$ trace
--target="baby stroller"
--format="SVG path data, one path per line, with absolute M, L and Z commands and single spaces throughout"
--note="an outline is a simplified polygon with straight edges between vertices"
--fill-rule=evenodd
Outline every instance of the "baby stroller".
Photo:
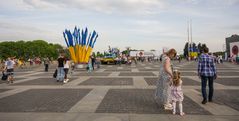
M 1 80 L 5 81 L 6 79 L 7 81 L 8 76 L 5 72 L 5 71 L 2 72 L 2 76 Z

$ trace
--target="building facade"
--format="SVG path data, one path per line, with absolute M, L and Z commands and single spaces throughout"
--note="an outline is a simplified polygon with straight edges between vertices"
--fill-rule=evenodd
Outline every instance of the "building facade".
M 235 35 L 237 34 L 233 35 L 230 37 L 226 38 L 226 52 L 229 57 L 236 56 L 238 56 L 239 52 L 238 54 L 239 42 L 239 35 Z

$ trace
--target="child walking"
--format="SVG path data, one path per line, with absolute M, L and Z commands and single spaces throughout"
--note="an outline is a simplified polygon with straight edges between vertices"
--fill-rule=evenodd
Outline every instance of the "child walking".
M 186 114 L 183 111 L 183 107 L 182 103 L 184 98 L 183 96 L 183 92 L 181 87 L 182 83 L 181 76 L 180 77 L 180 72 L 176 70 L 174 70 L 173 73 L 173 79 L 171 88 L 171 92 L 172 100 L 173 108 L 172 112 L 175 116 L 176 112 L 176 104 L 178 101 L 179 109 L 179 114 L 182 116 Z

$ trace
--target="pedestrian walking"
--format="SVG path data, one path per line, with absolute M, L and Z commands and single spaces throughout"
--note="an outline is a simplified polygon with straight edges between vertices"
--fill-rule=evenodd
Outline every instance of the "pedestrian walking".
M 209 50 L 208 48 L 204 48 L 203 51 L 203 52 L 200 57 L 198 63 L 198 75 L 201 80 L 201 88 L 203 99 L 202 104 L 206 104 L 208 102 L 206 101 L 212 102 L 214 88 L 213 85 L 213 80 L 217 78 L 216 66 L 215 65 L 213 57 L 208 54 Z M 207 99 L 207 94 L 206 89 L 207 83 L 208 81 L 209 91 L 209 95 Z
M 176 105 L 178 101 L 179 113 L 182 116 L 186 114 L 183 111 L 183 107 L 182 103 L 184 98 L 182 89 L 181 85 L 182 87 L 182 82 L 181 78 L 180 74 L 181 75 L 179 71 L 175 70 L 174 72 L 173 70 L 173 78 L 172 82 L 171 91 L 172 100 L 173 110 L 172 112 L 175 116 L 176 112 L 176 107 L 177 107 Z
M 94 56 L 91 56 L 91 62 L 93 71 L 94 69 L 94 67 L 96 60 Z
M 101 61 L 99 56 L 98 58 L 97 56 L 96 60 L 96 64 L 98 69 L 100 68 Z
M 171 59 L 175 57 L 176 55 L 176 50 L 174 49 L 170 49 L 170 50 L 162 55 L 162 63 L 160 67 L 159 76 L 157 83 L 156 87 L 157 86 L 155 94 L 155 98 L 158 103 L 158 99 L 160 99 L 163 104 L 164 109 L 167 110 L 172 110 L 171 94 L 170 84 L 172 83 L 173 74 L 172 69 Z
M 91 59 L 92 58 L 90 58 L 87 65 L 87 71 L 88 73 L 92 72 L 92 64 L 91 61 L 92 63 Z
M 69 80 L 67 74 L 68 76 L 68 72 L 70 67 L 70 60 L 67 58 L 66 60 L 65 58 L 64 69 L 65 74 L 63 83 L 67 83 Z
M 57 60 L 58 62 L 57 75 L 57 82 L 61 81 L 62 83 L 63 81 L 65 76 L 64 69 L 64 65 L 65 59 L 63 54 L 62 52 Z
M 75 63 L 73 62 L 71 62 L 71 73 L 72 75 L 75 69 Z
M 44 58 L 43 62 L 44 60 L 45 72 L 48 72 L 48 68 L 49 68 L 50 61 L 48 57 Z
M 13 83 L 14 79 L 13 75 L 14 77 L 14 68 L 16 63 L 14 62 L 13 58 L 11 58 L 9 57 L 7 61 L 5 63 L 5 69 L 7 72 L 8 79 L 7 77 L 8 83 Z

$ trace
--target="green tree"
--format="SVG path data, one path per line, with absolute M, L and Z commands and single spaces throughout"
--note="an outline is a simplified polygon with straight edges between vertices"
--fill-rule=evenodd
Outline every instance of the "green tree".
M 20 41 L 13 42 L 15 41 L 10 41 L 0 42 L 0 59 L 5 59 L 8 57 L 14 57 L 27 60 L 27 59 L 37 57 L 43 58 L 46 57 L 50 57 L 54 59 L 56 59 L 58 56 L 60 50 L 64 50 L 62 46 L 58 44 L 54 44 L 50 43 L 50 44 L 43 40 L 26 41 L 20 40 Z
M 188 41 L 185 45 L 184 50 L 184 55 L 183 53 L 184 57 L 188 57 L 188 44 L 189 46 Z

